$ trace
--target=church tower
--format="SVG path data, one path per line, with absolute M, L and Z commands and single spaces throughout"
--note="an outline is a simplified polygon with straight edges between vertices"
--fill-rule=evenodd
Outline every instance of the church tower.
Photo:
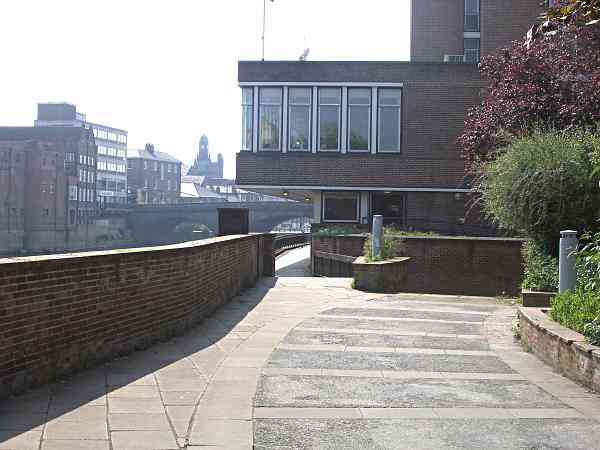
M 218 153 L 217 161 L 213 162 L 211 159 L 209 149 L 209 141 L 207 136 L 203 134 L 199 142 L 198 152 L 193 165 L 188 171 L 188 175 L 195 176 L 205 176 L 211 178 L 223 178 L 223 173 L 224 163 L 222 154 Z

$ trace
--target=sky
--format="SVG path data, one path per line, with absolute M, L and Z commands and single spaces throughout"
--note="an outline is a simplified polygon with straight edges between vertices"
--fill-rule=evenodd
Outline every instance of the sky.
M 0 126 L 32 126 L 36 115 L 36 104 L 42 102 L 68 102 L 76 105 L 78 111 L 87 114 L 88 121 L 129 130 L 129 148 L 141 148 L 148 142 L 190 165 L 197 154 L 198 140 L 203 133 L 209 137 L 211 154 L 223 153 L 225 160 L 225 177 L 235 177 L 235 157 L 241 138 L 240 90 L 237 84 L 237 60 L 260 60 L 263 0 L 5 0 L 0 3 L 0 38 L 2 58 L 0 69 Z M 410 0 L 267 0 L 266 60 L 297 60 L 305 48 L 310 48 L 309 60 L 408 60 L 410 52 Z

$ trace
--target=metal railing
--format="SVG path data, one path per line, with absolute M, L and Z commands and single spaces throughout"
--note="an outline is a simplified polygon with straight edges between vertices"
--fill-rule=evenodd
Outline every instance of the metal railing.
M 275 256 L 278 256 L 284 252 L 292 249 L 301 247 L 309 244 L 311 235 L 310 233 L 281 233 L 276 236 L 274 240 L 274 252 Z

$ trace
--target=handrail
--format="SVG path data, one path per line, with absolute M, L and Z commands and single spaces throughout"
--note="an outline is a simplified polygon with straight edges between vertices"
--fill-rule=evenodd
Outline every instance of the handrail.
M 274 252 L 275 256 L 278 256 L 284 252 L 292 249 L 301 247 L 310 244 L 310 233 L 282 233 L 277 235 L 274 239 Z

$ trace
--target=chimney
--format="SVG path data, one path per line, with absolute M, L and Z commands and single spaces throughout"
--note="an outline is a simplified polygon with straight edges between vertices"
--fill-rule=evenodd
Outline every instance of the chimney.
M 150 143 L 147 143 L 145 146 L 145 150 L 150 153 L 153 154 L 155 153 L 154 145 Z

